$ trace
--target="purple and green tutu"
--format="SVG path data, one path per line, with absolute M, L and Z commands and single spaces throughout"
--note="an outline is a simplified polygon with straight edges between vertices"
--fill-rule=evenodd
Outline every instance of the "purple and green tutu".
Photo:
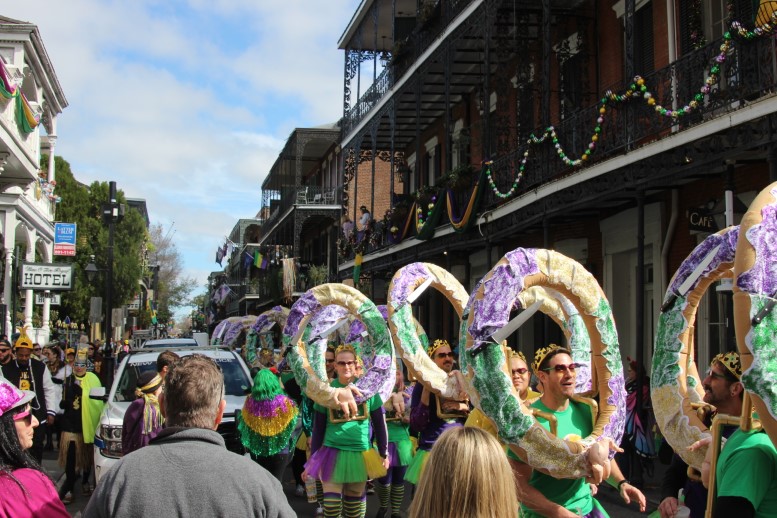
M 388 455 L 390 463 L 390 468 L 409 466 L 413 460 L 414 452 L 414 448 L 412 442 L 408 439 L 388 443 Z
M 386 475 L 386 470 L 383 466 L 381 457 L 376 450 L 370 449 L 363 451 L 347 451 L 325 446 L 321 446 L 308 460 L 305 465 L 305 469 L 309 475 L 324 482 L 340 484 L 365 482 L 369 479 L 377 479 Z
M 417 485 L 426 466 L 430 452 L 426 450 L 418 449 L 409 466 L 405 476 L 405 481 L 412 483 Z

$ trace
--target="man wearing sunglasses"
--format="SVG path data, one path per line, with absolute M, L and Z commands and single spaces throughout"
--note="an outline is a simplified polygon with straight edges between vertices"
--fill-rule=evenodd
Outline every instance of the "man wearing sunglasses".
M 10 344 L 7 339 L 2 339 L 0 342 L 0 367 L 4 366 L 10 363 L 13 359 L 12 349 Z
M 558 438 L 569 440 L 580 440 L 592 432 L 592 418 L 590 406 L 570 400 L 575 393 L 576 372 L 580 366 L 573 361 L 569 350 L 553 344 L 537 350 L 532 366 L 544 389 L 542 396 L 531 406 L 556 417 Z M 507 452 L 514 470 L 524 517 L 554 517 L 571 518 L 581 516 L 589 518 L 605 518 L 609 515 L 593 497 L 594 491 L 584 479 L 557 479 L 535 470 L 531 466 L 520 461 L 512 452 Z M 621 496 L 627 504 L 634 500 L 639 504 L 641 513 L 645 511 L 646 501 L 644 495 L 624 478 L 615 462 L 611 461 L 611 474 L 607 481 L 618 489 Z M 538 422 L 550 431 L 549 421 L 538 417 Z

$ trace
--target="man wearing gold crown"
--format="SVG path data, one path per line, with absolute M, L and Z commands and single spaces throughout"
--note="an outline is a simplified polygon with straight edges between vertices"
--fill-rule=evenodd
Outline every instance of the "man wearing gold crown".
M 57 405 L 56 389 L 49 372 L 44 363 L 32 356 L 33 348 L 32 340 L 26 335 L 26 327 L 20 329 L 20 335 L 14 345 L 16 356 L 15 360 L 11 360 L 2 366 L 2 375 L 20 390 L 33 391 L 37 395 L 31 402 L 31 407 L 34 415 L 40 424 L 34 431 L 33 445 L 29 450 L 33 457 L 40 463 L 42 459 L 43 450 L 46 434 L 46 425 L 53 426 Z
M 715 413 L 736 416 L 741 416 L 744 388 L 740 380 L 742 372 L 739 354 L 733 351 L 721 353 L 714 357 L 702 382 L 704 390 L 704 402 L 715 407 Z M 684 490 L 684 505 L 690 509 L 692 518 L 703 518 L 706 510 L 707 492 L 701 482 L 689 479 L 687 475 L 687 464 L 675 453 L 662 481 L 661 491 L 662 499 L 658 509 L 662 518 L 671 518 L 675 516 L 679 503 L 677 496 L 680 489 Z M 724 427 L 722 435 L 727 438 L 732 434 L 736 427 Z M 710 426 L 714 413 L 705 418 L 705 425 Z
M 565 440 L 576 441 L 591 434 L 593 427 L 591 410 L 588 405 L 571 400 L 575 393 L 576 372 L 580 365 L 573 362 L 570 351 L 555 344 L 537 350 L 532 366 L 544 389 L 542 396 L 530 406 L 556 417 L 558 437 Z M 542 517 L 554 517 L 569 518 L 583 516 L 589 518 L 607 518 L 608 514 L 593 497 L 592 489 L 584 479 L 557 479 L 535 470 L 531 466 L 520 461 L 512 451 L 508 452 L 516 477 L 523 516 L 527 518 Z M 611 472 L 608 482 L 618 489 L 621 496 L 627 504 L 634 500 L 639 504 L 641 513 L 645 511 L 646 500 L 643 494 L 623 477 L 613 459 L 610 464 Z M 548 420 L 538 417 L 538 422 L 549 431 L 550 427 Z
M 452 427 L 463 426 L 469 412 L 469 402 L 445 399 L 434 394 L 425 386 L 421 383 L 417 383 L 414 388 L 411 400 L 410 427 L 411 431 L 419 434 L 418 447 L 416 454 L 407 470 L 405 480 L 415 484 L 419 481 L 427 460 L 430 451 L 436 441 L 443 432 Z M 443 339 L 438 339 L 428 348 L 427 352 L 437 366 L 450 375 L 453 371 L 455 357 L 449 343 Z

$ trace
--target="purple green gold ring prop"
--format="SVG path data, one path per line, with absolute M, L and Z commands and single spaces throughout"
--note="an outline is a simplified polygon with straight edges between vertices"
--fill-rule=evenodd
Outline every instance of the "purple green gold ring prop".
M 259 334 L 270 328 L 271 325 L 275 324 L 282 330 L 285 325 L 289 313 L 289 309 L 281 306 L 276 306 L 259 315 L 249 329 L 248 332 L 244 354 L 244 358 L 250 366 L 257 366 L 259 358 L 257 354 L 257 348 L 256 344 Z
M 463 387 L 459 387 L 455 378 L 450 376 L 432 361 L 417 330 L 417 324 L 413 318 L 411 304 L 407 302 L 409 297 L 420 285 L 431 279 L 429 287 L 437 290 L 451 303 L 458 316 L 462 315 L 468 296 L 467 292 L 455 277 L 445 269 L 430 263 L 415 262 L 405 266 L 396 272 L 389 287 L 388 302 L 388 321 L 392 336 L 398 352 L 409 372 L 410 376 L 415 378 L 432 391 L 446 398 L 459 398 Z
M 688 446 L 704 437 L 710 437 L 709 431 L 690 404 L 699 401 L 699 395 L 695 387 L 701 384 L 692 356 L 694 325 L 699 302 L 711 284 L 720 279 L 732 277 L 739 227 L 729 227 L 709 236 L 697 246 L 681 264 L 668 286 L 657 325 L 651 375 L 651 395 L 656 422 L 667 441 L 688 465 L 700 471 L 706 452 L 706 448 L 688 452 Z
M 362 321 L 371 339 L 365 340 L 362 354 L 372 359 L 370 368 L 354 384 L 361 394 L 355 401 L 360 404 L 378 393 L 385 400 L 391 392 L 395 381 L 394 350 L 386 324 L 380 312 L 373 302 L 356 289 L 336 282 L 317 286 L 309 290 L 295 302 L 290 311 L 283 333 L 283 341 L 284 349 L 290 347 L 288 358 L 292 370 L 299 385 L 312 400 L 324 406 L 335 409 L 340 408 L 337 390 L 329 386 L 325 376 L 321 376 L 322 371 L 311 366 L 306 343 L 302 340 L 303 334 L 312 332 L 308 329 L 308 323 L 312 317 L 326 306 L 339 306 Z M 321 363 L 326 344 L 316 339 L 317 346 L 313 355 L 317 365 Z
M 741 221 L 734 268 L 735 283 L 733 290 L 734 316 L 737 344 L 743 370 L 741 380 L 748 392 L 763 426 L 773 443 L 777 445 L 777 339 L 777 315 L 774 310 L 777 300 L 777 183 L 772 183 L 758 195 Z
M 530 308 L 535 302 L 540 302 L 539 310 L 550 318 L 562 329 L 575 362 L 581 365 L 576 374 L 576 393 L 583 395 L 590 395 L 592 389 L 591 376 L 591 355 L 590 340 L 584 321 L 576 307 L 572 304 L 570 300 L 552 288 L 539 286 L 533 286 L 519 293 L 518 298 L 523 308 Z M 616 412 L 625 411 L 625 409 L 616 409 Z
M 611 438 L 616 444 L 620 443 L 625 423 L 625 413 L 615 413 L 616 408 L 626 408 L 626 394 L 616 328 L 608 302 L 594 277 L 579 263 L 551 250 L 518 248 L 506 254 L 484 278 L 480 285 L 470 297 L 467 307 L 466 331 L 460 359 L 472 402 L 496 424 L 501 439 L 509 444 L 516 454 L 533 467 L 558 478 L 578 478 L 591 474 L 585 455 L 586 449 L 601 438 Z M 511 382 L 504 353 L 494 342 L 492 335 L 507 324 L 520 293 L 534 286 L 549 287 L 563 295 L 576 308 L 585 325 L 591 346 L 593 386 L 599 395 L 599 412 L 591 434 L 577 442 L 563 441 L 545 430 L 522 403 Z

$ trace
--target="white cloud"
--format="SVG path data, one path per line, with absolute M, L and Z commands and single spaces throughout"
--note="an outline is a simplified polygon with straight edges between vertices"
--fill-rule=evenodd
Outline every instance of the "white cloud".
M 260 185 L 293 127 L 315 126 L 335 121 L 342 116 L 343 54 L 335 46 L 360 0 L 208 0 L 138 0 L 131 2 L 100 0 L 35 0 L 4 5 L 3 15 L 37 24 L 69 104 L 59 119 L 56 153 L 69 161 L 77 178 L 84 182 L 114 180 L 129 197 L 145 198 L 152 222 L 175 226 L 175 242 L 184 256 L 186 272 L 202 285 L 209 272 L 218 268 L 212 257 L 238 218 L 253 217 L 261 207 Z

